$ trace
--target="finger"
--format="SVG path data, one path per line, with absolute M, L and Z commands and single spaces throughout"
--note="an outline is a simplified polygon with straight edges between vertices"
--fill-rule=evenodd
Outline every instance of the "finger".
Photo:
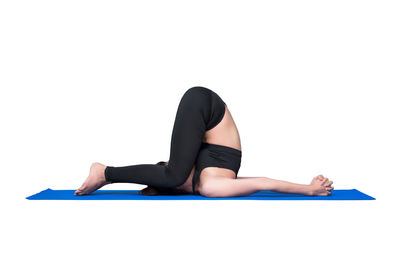
M 333 189 L 333 187 L 326 187 L 325 189 L 329 191 Z
M 328 180 L 328 182 L 324 185 L 327 186 L 331 186 L 333 183 L 333 181 Z
M 324 185 L 330 180 L 328 178 L 324 178 L 324 179 L 321 184 L 322 185 L 326 186 Z

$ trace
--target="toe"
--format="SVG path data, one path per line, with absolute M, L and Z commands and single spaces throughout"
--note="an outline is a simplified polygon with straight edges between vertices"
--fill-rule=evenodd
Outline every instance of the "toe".
M 86 190 L 87 190 L 87 188 L 86 184 L 83 184 L 78 190 L 82 192 Z
M 74 193 L 76 195 L 83 195 L 84 194 L 84 190 L 80 188 L 81 189 L 77 189 Z

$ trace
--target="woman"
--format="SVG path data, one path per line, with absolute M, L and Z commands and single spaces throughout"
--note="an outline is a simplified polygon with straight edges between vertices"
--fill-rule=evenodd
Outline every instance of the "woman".
M 149 185 L 140 192 L 145 195 L 166 194 L 197 194 L 207 197 L 224 197 L 245 196 L 263 190 L 267 190 L 286 193 L 297 193 L 307 195 L 328 196 L 331 192 L 333 182 L 321 175 L 314 177 L 310 184 L 299 184 L 263 177 L 236 177 L 240 167 L 242 154 L 239 133 L 231 114 L 225 102 L 213 91 L 204 87 L 196 86 L 187 90 L 181 98 L 176 115 L 172 133 L 169 161 L 155 164 L 143 164 L 119 167 L 107 166 L 96 162 L 91 165 L 89 176 L 79 189 L 75 190 L 75 195 L 84 195 L 89 194 L 107 184 L 114 183 L 133 183 Z

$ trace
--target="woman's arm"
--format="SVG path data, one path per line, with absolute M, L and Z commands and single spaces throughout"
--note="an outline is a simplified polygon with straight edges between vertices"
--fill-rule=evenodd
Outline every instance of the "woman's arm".
M 333 187 L 331 186 L 333 182 L 321 175 L 314 178 L 310 184 L 298 184 L 280 180 L 273 179 L 265 177 L 238 177 L 235 179 L 224 177 L 209 177 L 200 184 L 199 190 L 201 195 L 209 197 L 227 197 L 246 196 L 257 192 L 266 190 L 287 193 L 295 193 L 307 195 L 311 195 L 326 196 L 330 194 Z
M 266 177 L 236 177 L 239 179 L 249 179 L 254 180 L 254 178 L 259 178 L 259 186 L 260 190 L 274 191 L 278 192 L 287 193 L 294 193 L 308 195 L 317 195 L 324 196 L 331 194 L 332 186 L 333 182 L 326 178 L 322 175 L 319 175 L 314 178 L 310 184 L 299 184 L 281 180 L 274 179 Z

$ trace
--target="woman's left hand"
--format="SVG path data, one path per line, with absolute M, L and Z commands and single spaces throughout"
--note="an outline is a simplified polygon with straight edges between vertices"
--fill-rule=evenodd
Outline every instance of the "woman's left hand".
M 322 175 L 317 175 L 319 176 L 314 177 L 310 184 L 310 193 L 311 195 L 322 196 L 326 196 L 331 194 L 331 190 L 334 189 L 333 185 L 332 187 L 333 181 L 331 181 L 327 178 Z

